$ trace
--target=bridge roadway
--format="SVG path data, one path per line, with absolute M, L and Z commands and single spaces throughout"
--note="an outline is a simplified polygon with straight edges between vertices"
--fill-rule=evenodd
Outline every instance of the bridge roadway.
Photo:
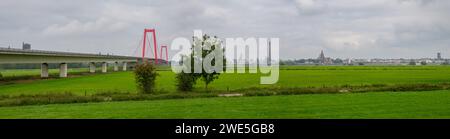
M 28 50 L 8 48 L 0 48 L 0 64 L 29 63 L 27 64 L 36 63 L 41 63 L 41 78 L 49 78 L 49 68 L 48 63 L 59 63 L 59 77 L 67 77 L 67 63 L 89 63 L 89 69 L 91 73 L 95 73 L 96 67 L 95 68 L 96 63 L 102 63 L 101 70 L 103 73 L 107 72 L 108 63 L 112 63 L 114 67 L 113 70 L 118 72 L 119 68 L 119 65 L 122 66 L 122 70 L 125 71 L 127 70 L 127 63 L 136 62 L 142 58 L 138 57 L 125 56 L 111 55 L 91 54 L 83 53 L 61 52 L 54 51 L 32 50 Z

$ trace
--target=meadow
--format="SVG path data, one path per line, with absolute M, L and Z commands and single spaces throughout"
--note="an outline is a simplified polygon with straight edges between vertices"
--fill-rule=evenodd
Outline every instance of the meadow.
M 350 85 L 383 84 L 407 84 L 428 83 L 433 84 L 450 82 L 450 66 L 384 66 L 386 67 L 378 66 L 374 67 L 368 66 L 291 66 L 287 67 L 282 67 L 280 71 L 280 75 L 278 83 L 273 85 L 259 85 L 260 76 L 268 76 L 259 74 L 223 74 L 208 87 L 213 90 L 231 90 L 256 87 L 312 87 Z M 61 93 L 68 92 L 81 95 L 88 94 L 108 92 L 123 92 L 136 93 L 136 87 L 133 72 L 130 71 L 126 72 L 115 72 L 90 74 L 82 76 L 70 78 L 50 79 L 12 82 L 0 85 L 0 95 L 40 94 L 43 93 Z M 166 69 L 158 72 L 160 75 L 157 79 L 157 89 L 168 92 L 176 92 L 175 79 L 175 74 Z M 203 90 L 203 82 L 199 80 L 195 90 Z M 25 74 L 24 71 L 19 71 L 20 74 Z M 5 72 L 5 76 L 12 73 Z M 82 72 L 82 69 L 77 70 Z
M 209 98 L 141 101 L 110 102 L 98 103 L 56 104 L 48 105 L 27 106 L 11 107 L 0 107 L 0 118 L 119 118 L 223 118 L 334 118 L 399 118 L 450 118 L 450 90 L 442 91 L 414 92 L 383 92 L 352 94 L 322 94 L 302 95 L 251 97 Z
M 447 86 L 450 81 L 450 66 L 285 66 L 281 67 L 279 80 L 277 84 L 269 85 L 260 85 L 259 83 L 261 74 L 223 74 L 209 86 L 209 90 L 219 92 L 228 90 L 234 92 L 253 90 L 254 94 L 258 95 L 259 88 L 267 92 L 264 88 L 281 89 L 290 88 L 331 87 L 352 85 L 356 86 L 371 85 L 375 87 L 387 85 L 414 85 L 418 84 L 435 85 L 444 83 L 445 89 L 439 89 L 432 91 L 377 92 L 325 94 L 303 94 L 295 93 L 288 95 L 255 96 L 233 97 L 220 97 L 206 98 L 202 97 L 148 100 L 144 99 L 137 101 L 112 101 L 64 104 L 54 104 L 46 103 L 38 105 L 0 107 L 0 118 L 450 118 L 450 91 Z M 137 93 L 133 71 L 126 71 L 89 74 L 86 69 L 72 69 L 73 76 L 69 78 L 59 78 L 6 81 L 0 82 L 0 96 L 14 96 L 59 93 L 69 93 L 80 96 L 93 95 L 105 93 Z M 175 90 L 175 75 L 167 67 L 158 69 L 159 76 L 156 81 L 158 91 L 170 94 L 183 94 Z M 0 70 L 5 77 L 38 76 L 40 70 Z M 204 95 L 203 83 L 200 79 L 193 93 L 193 94 Z M 57 70 L 51 70 L 52 74 L 57 74 Z M 87 73 L 80 76 L 75 73 Z
M 5 77 L 29 76 L 39 76 L 41 71 L 40 69 L 9 69 L 5 70 L 0 70 L 1 74 Z M 90 71 L 86 68 L 68 68 L 68 73 L 86 72 Z M 59 74 L 59 69 L 49 69 L 49 74 L 53 74 L 54 75 Z

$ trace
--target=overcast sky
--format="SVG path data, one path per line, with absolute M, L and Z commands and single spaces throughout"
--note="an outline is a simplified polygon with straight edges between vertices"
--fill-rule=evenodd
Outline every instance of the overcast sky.
M 138 56 L 139 50 L 137 50 L 144 28 L 156 28 L 158 45 L 169 45 L 175 37 L 192 37 L 194 29 L 201 29 L 205 33 L 218 36 L 222 38 L 235 37 L 280 37 L 280 55 L 282 59 L 305 58 L 317 58 L 321 49 L 325 51 L 326 56 L 344 58 L 411 58 L 434 57 L 437 52 L 442 52 L 444 57 L 450 58 L 450 0 L 444 0 L 225 0 L 221 1 L 215 0 L 128 0 L 124 1 L 84 0 L 0 0 L 0 47 L 7 47 L 11 45 L 17 48 L 21 47 L 22 41 L 31 43 L 33 49 L 95 53 L 109 53 Z

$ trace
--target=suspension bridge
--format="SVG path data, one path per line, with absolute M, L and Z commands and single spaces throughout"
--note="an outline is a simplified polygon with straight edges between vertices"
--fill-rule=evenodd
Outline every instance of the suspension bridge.
M 127 63 L 136 63 L 142 61 L 151 61 L 157 64 L 169 64 L 168 57 L 167 46 L 164 45 L 160 46 L 160 52 L 158 55 L 158 46 L 156 40 L 156 29 L 144 29 L 144 34 L 142 39 L 142 43 L 137 47 L 142 47 L 142 56 L 129 56 L 93 54 L 85 53 L 63 52 L 54 51 L 38 50 L 26 49 L 4 48 L 0 48 L 0 64 L 17 64 L 21 63 L 30 64 L 34 64 L 38 63 L 41 64 L 41 78 L 49 78 L 49 64 L 54 63 L 59 64 L 59 77 L 67 77 L 67 73 L 68 69 L 67 64 L 70 63 L 89 63 L 89 70 L 92 74 L 96 72 L 96 64 L 101 62 L 101 72 L 105 73 L 108 69 L 108 64 L 113 64 L 113 71 L 119 71 L 120 67 L 122 71 L 127 71 Z M 145 55 L 148 53 L 147 47 L 153 46 L 153 52 L 154 57 L 150 58 Z M 148 33 L 152 33 L 152 41 L 148 40 Z M 164 55 L 163 50 L 165 50 L 165 58 L 161 57 Z M 151 45 L 151 41 L 154 44 Z

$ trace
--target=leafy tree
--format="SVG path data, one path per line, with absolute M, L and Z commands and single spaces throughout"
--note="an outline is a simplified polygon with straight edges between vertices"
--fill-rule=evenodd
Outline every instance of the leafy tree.
M 427 65 L 426 61 L 421 61 L 420 64 L 423 65 Z
M 333 63 L 338 64 L 342 64 L 343 62 L 343 60 L 338 58 L 334 60 L 333 59 Z
M 218 61 L 217 57 L 211 58 L 209 54 L 211 54 L 217 51 L 224 51 L 221 46 L 220 40 L 216 36 L 212 37 L 205 35 L 201 39 L 197 39 L 193 37 L 194 44 L 192 46 L 192 51 L 201 51 L 202 55 L 197 55 L 193 53 L 184 57 L 188 57 L 185 59 L 190 59 L 191 69 L 191 73 L 186 73 L 184 72 L 178 73 L 176 77 L 178 90 L 183 91 L 191 91 L 196 83 L 197 79 L 200 78 L 204 81 L 205 85 L 205 90 L 207 90 L 209 84 L 219 77 L 220 72 L 216 71 L 210 72 L 206 71 L 209 69 L 202 68 L 202 71 L 199 73 L 195 73 L 193 69 L 195 63 L 200 61 L 199 59 L 205 60 L 207 59 L 211 60 L 211 66 L 216 66 L 221 67 L 223 72 L 225 69 L 225 59 L 222 55 L 223 60 L 221 64 Z M 206 46 L 210 49 L 205 49 Z M 217 67 L 214 68 L 218 69 Z
M 416 62 L 412 60 L 409 62 L 409 65 L 416 65 Z
M 215 41 L 221 41 L 215 36 L 212 38 L 209 36 L 205 34 L 201 43 L 202 43 L 202 47 L 206 47 L 206 45 L 210 45 L 210 49 L 202 49 L 202 58 L 203 60 L 208 59 L 207 56 L 209 54 L 214 53 L 215 50 L 220 49 L 222 50 L 220 50 L 223 54 L 223 50 L 220 45 L 221 45 L 220 42 L 215 43 L 217 42 Z M 207 90 L 210 83 L 219 78 L 220 72 L 214 71 L 215 72 L 210 72 L 208 73 L 205 68 L 202 68 L 202 71 L 199 76 L 200 76 L 205 83 L 205 90 Z M 211 65 L 214 66 L 216 65 L 218 59 L 213 59 L 215 60 L 211 60 Z M 225 58 L 222 56 L 223 61 L 221 61 L 222 63 L 221 67 L 223 71 L 224 70 L 222 65 L 225 63 Z M 211 43 L 207 44 L 208 42 L 206 41 L 211 41 Z
M 150 93 L 154 93 L 155 89 L 155 82 L 156 78 L 159 74 L 156 71 L 155 67 L 152 63 L 148 62 L 144 62 L 144 63 L 136 65 L 136 67 L 134 71 L 136 83 L 137 83 L 140 93 L 144 93 L 148 94 Z

